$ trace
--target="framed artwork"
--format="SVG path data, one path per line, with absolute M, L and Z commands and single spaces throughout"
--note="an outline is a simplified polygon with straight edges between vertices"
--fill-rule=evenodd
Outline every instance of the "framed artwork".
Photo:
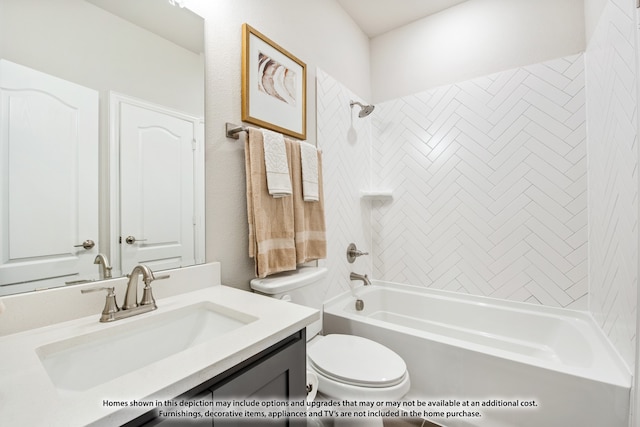
M 300 139 L 306 139 L 306 64 L 253 28 L 245 23 L 243 27 L 242 50 L 242 120 L 249 123 Z

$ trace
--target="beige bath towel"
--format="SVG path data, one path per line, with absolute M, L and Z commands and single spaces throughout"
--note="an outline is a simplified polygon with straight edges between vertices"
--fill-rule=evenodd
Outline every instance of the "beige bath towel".
M 264 157 L 263 134 L 259 130 L 249 129 L 249 135 L 245 142 L 245 155 L 248 221 L 249 227 L 249 255 L 255 260 L 256 276 L 262 278 L 272 274 L 296 269 L 296 258 L 293 197 L 274 198 L 269 195 L 267 187 Z M 287 151 L 289 165 L 291 165 L 292 147 L 288 142 Z
M 303 194 L 303 181 L 301 165 L 301 147 L 300 143 L 285 139 L 292 152 L 292 158 L 289 164 L 291 168 L 294 210 L 296 261 L 299 264 L 314 260 L 326 258 L 326 233 L 322 179 L 322 161 L 321 152 L 317 149 L 318 193 L 318 201 L 310 202 L 305 202 Z

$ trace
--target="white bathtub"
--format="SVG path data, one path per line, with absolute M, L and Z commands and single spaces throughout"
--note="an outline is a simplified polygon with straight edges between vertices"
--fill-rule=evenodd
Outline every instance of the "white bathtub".
M 364 311 L 355 311 L 355 298 L 348 293 L 333 299 L 324 305 L 324 333 L 346 333 L 370 338 L 391 348 L 404 358 L 410 374 L 412 387 L 409 399 L 428 400 L 454 399 L 463 402 L 522 402 L 534 400 L 540 406 L 533 408 L 489 407 L 466 407 L 467 411 L 481 411 L 482 417 L 427 418 L 446 426 L 533 427 L 599 426 L 627 427 L 631 378 L 628 369 L 588 314 L 580 312 L 491 299 L 386 282 L 374 281 L 372 286 L 358 288 L 357 294 L 364 302 Z

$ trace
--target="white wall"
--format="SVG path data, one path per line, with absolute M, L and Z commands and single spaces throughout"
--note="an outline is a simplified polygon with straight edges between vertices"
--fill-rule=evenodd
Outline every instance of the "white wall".
M 536 63 L 584 51 L 584 29 L 583 0 L 470 0 L 436 14 L 371 39 L 371 52 L 373 102 L 379 102 L 419 92 L 433 87 L 465 80 L 520 66 Z
M 640 79 L 638 65 L 639 16 L 633 0 L 585 0 L 588 44 L 586 54 L 587 84 L 587 114 L 589 162 L 589 245 L 590 311 L 635 375 L 632 393 L 632 420 L 630 425 L 636 427 L 640 425 L 639 363 L 640 351 L 637 334 L 640 326 L 638 314 L 638 276 L 640 263 L 638 256 L 638 160 L 638 83 Z
M 638 150 L 637 91 L 638 83 L 635 2 L 628 0 L 610 0 L 602 7 L 594 3 L 588 15 L 599 16 L 586 52 L 588 149 L 589 155 L 589 246 L 590 310 L 604 331 L 631 368 L 635 365 L 637 300 L 638 257 Z
M 585 38 L 588 44 L 600 20 L 601 15 L 603 10 L 607 4 L 609 0 L 584 0 L 585 29 Z
M 102 92 L 112 90 L 183 111 L 202 118 L 204 111 L 204 90 L 202 57 L 197 53 L 192 52 L 82 0 L 2 0 L 0 14 L 0 57 Z
M 352 91 L 322 70 L 318 70 L 317 81 L 318 103 L 318 145 L 323 151 L 324 183 L 325 195 L 332 195 L 325 200 L 328 250 L 327 260 L 323 263 L 329 270 L 325 300 L 348 290 L 350 286 L 363 286 L 360 282 L 349 283 L 350 271 L 375 277 L 372 265 L 373 256 L 371 236 L 371 201 L 362 200 L 360 191 L 370 189 L 371 177 L 371 146 L 372 142 L 371 127 L 371 116 L 364 118 L 358 118 L 359 107 L 351 109 L 349 105 L 350 100 L 362 101 Z M 354 242 L 359 249 L 370 253 L 370 256 L 359 257 L 353 264 L 348 263 L 346 256 L 347 245 Z
M 373 165 L 381 187 L 394 189 L 394 201 L 374 206 L 372 216 L 375 279 L 545 305 L 586 310 L 588 289 L 587 272 L 587 200 L 583 54 L 577 54 L 448 85 L 381 103 L 373 114 Z
M 208 260 L 222 261 L 222 283 L 248 289 L 250 279 L 254 277 L 253 261 L 248 256 L 244 159 L 243 143 L 226 138 L 224 134 L 224 122 L 239 123 L 241 114 L 241 24 L 247 23 L 296 56 L 307 65 L 307 117 L 308 141 L 316 144 L 316 66 L 334 75 L 365 99 L 370 98 L 369 63 L 369 50 L 368 39 L 334 0 L 218 0 L 214 1 L 192 0 L 189 5 L 205 19 L 207 75 L 206 80 L 206 200 L 206 251 Z

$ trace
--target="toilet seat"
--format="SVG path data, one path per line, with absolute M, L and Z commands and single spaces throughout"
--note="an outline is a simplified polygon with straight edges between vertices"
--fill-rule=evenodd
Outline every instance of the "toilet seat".
M 406 380 L 407 374 L 406 364 L 402 358 L 390 349 L 376 342 L 362 337 L 338 334 L 332 334 L 324 337 L 308 349 L 308 359 L 312 368 L 322 375 L 340 383 L 367 388 L 386 388 L 395 386 Z

